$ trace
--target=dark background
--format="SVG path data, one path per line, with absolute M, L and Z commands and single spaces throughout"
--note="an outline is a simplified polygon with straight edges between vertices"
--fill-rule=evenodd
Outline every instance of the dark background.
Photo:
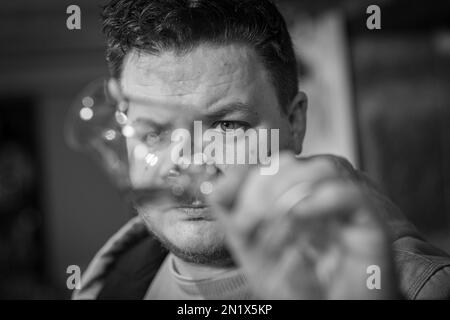
M 0 8 L 0 182 L 0 298 L 68 298 L 71 292 L 65 287 L 67 265 L 79 265 L 82 270 L 107 238 L 129 218 L 130 214 L 107 179 L 87 157 L 68 148 L 63 133 L 65 116 L 77 92 L 89 81 L 107 75 L 99 15 L 101 1 L 17 0 L 3 2 Z M 314 20 L 331 11 L 339 11 L 344 18 L 351 82 L 358 166 L 367 171 L 432 243 L 450 252 L 450 1 L 289 1 L 279 1 L 280 7 L 291 27 L 304 17 Z M 82 30 L 69 31 L 66 27 L 66 8 L 72 3 L 81 7 Z M 382 14 L 382 30 L 366 29 L 366 9 L 369 4 L 379 4 Z M 299 71 L 302 78 L 314 71 L 305 63 Z

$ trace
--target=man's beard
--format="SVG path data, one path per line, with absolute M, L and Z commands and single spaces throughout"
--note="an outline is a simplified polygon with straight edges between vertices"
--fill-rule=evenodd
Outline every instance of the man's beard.
M 184 249 L 179 247 L 174 244 L 164 236 L 150 229 L 151 234 L 168 250 L 181 259 L 187 262 L 204 265 L 216 266 L 220 266 L 224 267 L 233 265 L 234 264 L 233 260 L 229 251 L 225 245 L 219 247 L 209 248 L 201 250 L 196 250 Z
M 184 261 L 197 264 L 204 265 L 223 267 L 227 267 L 234 266 L 235 264 L 231 254 L 225 244 L 218 245 L 210 248 L 205 248 L 197 250 L 188 248 L 186 249 L 181 248 L 173 243 L 166 237 L 156 230 L 148 223 L 146 223 L 148 229 L 152 236 L 161 243 L 162 246 Z

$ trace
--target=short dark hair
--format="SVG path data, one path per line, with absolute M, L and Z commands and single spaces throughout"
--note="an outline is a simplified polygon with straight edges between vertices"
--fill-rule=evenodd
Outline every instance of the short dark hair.
M 224 44 L 233 43 L 241 43 L 252 46 L 269 72 L 273 84 L 276 90 L 279 102 L 283 110 L 297 94 L 298 87 L 297 64 L 291 39 L 284 20 L 282 16 L 274 4 L 268 0 L 111 0 L 103 8 L 102 18 L 103 22 L 103 30 L 107 39 L 107 61 L 113 77 L 120 78 L 124 57 L 133 48 L 154 54 L 158 53 L 164 50 L 174 50 L 182 55 L 202 43 Z

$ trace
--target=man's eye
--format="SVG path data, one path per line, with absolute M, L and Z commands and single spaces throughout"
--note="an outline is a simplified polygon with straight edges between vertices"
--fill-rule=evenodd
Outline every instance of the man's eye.
M 213 124 L 213 128 L 218 129 L 224 132 L 228 131 L 233 130 L 241 129 L 245 131 L 245 130 L 249 128 L 249 124 L 239 121 L 218 121 Z
M 150 133 L 146 133 L 143 137 L 143 142 L 150 146 L 154 145 L 160 141 L 160 136 L 158 133 L 154 132 L 148 132 Z

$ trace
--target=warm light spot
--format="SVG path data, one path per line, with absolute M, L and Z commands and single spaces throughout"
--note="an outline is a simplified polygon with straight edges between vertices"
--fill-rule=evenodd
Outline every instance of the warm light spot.
M 115 116 L 117 123 L 121 125 L 125 125 L 128 119 L 126 114 L 120 111 L 116 111 Z
M 110 141 L 115 139 L 117 135 L 115 130 L 109 129 L 111 130 L 107 130 L 104 134 L 105 139 L 109 140 Z
M 122 133 L 125 137 L 130 138 L 135 135 L 135 130 L 132 126 L 128 125 L 127 125 L 122 128 Z
M 84 107 L 89 108 L 93 107 L 94 103 L 94 101 L 92 97 L 88 96 L 87 96 L 82 99 L 82 103 Z
M 213 190 L 213 186 L 211 182 L 207 181 L 203 181 L 200 186 L 200 190 L 203 194 L 207 195 L 211 194 Z
M 93 115 L 93 113 L 92 109 L 88 108 L 89 107 L 85 107 L 81 109 L 79 113 L 82 120 L 88 121 L 88 120 L 92 119 Z
M 154 154 L 150 153 L 149 152 L 145 158 L 146 163 L 150 166 L 154 166 L 156 165 L 158 161 L 158 157 Z

